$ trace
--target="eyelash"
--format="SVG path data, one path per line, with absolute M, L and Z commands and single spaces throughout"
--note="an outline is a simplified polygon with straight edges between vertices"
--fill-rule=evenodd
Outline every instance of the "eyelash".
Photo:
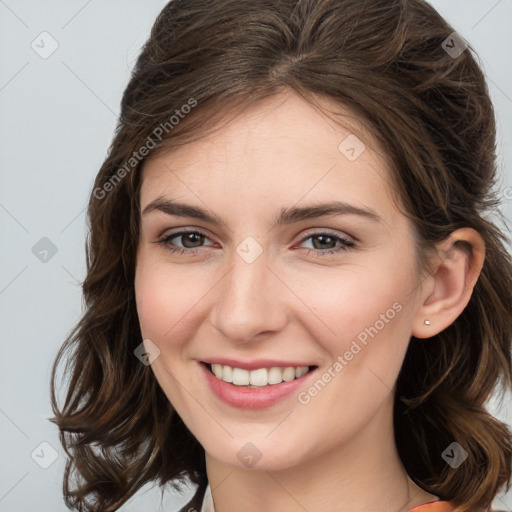
M 314 233 L 311 233 L 300 241 L 301 244 L 311 238 L 322 236 L 326 236 L 334 239 L 342 243 L 342 246 L 335 249 L 327 249 L 323 250 L 311 249 L 306 248 L 306 250 L 309 254 L 313 253 L 319 257 L 330 254 L 341 253 L 354 249 L 356 245 L 354 242 L 334 234 L 327 232 L 318 232 Z M 207 235 L 199 231 L 192 230 L 188 231 L 181 231 L 169 234 L 157 241 L 157 242 L 173 253 L 182 255 L 184 253 L 195 254 L 200 248 L 187 248 L 173 247 L 170 240 L 188 234 L 197 234 L 208 238 Z

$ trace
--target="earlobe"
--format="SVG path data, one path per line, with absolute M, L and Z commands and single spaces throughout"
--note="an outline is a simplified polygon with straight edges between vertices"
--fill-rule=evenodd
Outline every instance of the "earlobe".
M 417 312 L 413 326 L 412 335 L 418 338 L 428 338 L 437 334 L 452 324 L 462 312 L 470 300 L 474 287 L 478 279 L 485 260 L 485 244 L 479 233 L 471 228 L 462 228 L 455 231 L 445 240 L 439 243 L 437 247 L 438 258 L 433 275 L 433 284 L 426 293 L 423 302 Z

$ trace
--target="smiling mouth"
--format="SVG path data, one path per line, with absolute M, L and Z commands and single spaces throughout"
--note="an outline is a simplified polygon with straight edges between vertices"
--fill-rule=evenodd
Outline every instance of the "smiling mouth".
M 317 368 L 316 366 L 276 367 L 261 368 L 253 370 L 249 370 L 218 364 L 213 364 L 202 362 L 215 377 L 225 382 L 236 386 L 248 388 L 255 388 L 268 387 L 295 380 L 300 378 Z

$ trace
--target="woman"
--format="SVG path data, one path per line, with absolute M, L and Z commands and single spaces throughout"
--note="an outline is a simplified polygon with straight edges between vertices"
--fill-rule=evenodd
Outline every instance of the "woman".
M 483 75 L 467 45 L 429 4 L 421 0 L 282 0 L 174 0 L 163 9 L 139 58 L 123 98 L 119 125 L 109 153 L 96 179 L 89 206 L 88 273 L 83 285 L 86 313 L 58 354 L 53 373 L 69 350 L 70 382 L 62 407 L 51 389 L 56 422 L 69 457 L 64 478 L 65 503 L 78 510 L 115 511 L 148 481 L 197 484 L 196 494 L 181 511 L 369 510 L 429 512 L 489 510 L 496 493 L 510 483 L 511 440 L 508 428 L 490 415 L 484 407 L 498 383 L 511 386 L 510 346 L 512 338 L 512 263 L 504 245 L 505 237 L 486 215 L 498 202 L 492 191 L 496 171 L 494 114 Z

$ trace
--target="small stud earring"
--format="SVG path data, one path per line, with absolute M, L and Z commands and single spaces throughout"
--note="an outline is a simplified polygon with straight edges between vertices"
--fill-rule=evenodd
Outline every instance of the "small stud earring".
M 429 320 L 425 320 L 424 323 L 426 325 L 430 325 L 430 321 Z

